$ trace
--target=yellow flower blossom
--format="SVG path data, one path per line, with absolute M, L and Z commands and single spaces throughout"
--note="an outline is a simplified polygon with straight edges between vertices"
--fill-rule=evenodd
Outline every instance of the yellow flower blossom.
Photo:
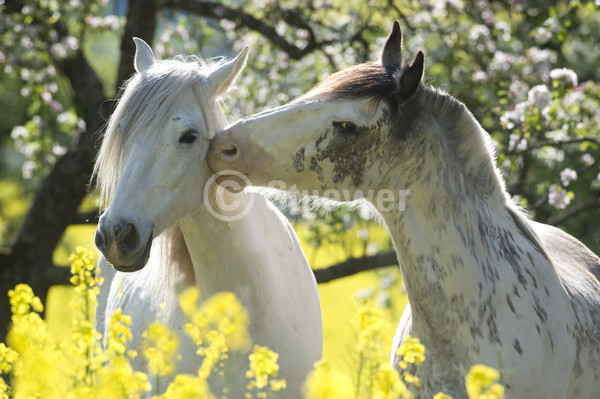
M 354 317 L 351 321 L 352 325 L 357 329 L 358 337 L 356 346 L 357 358 L 357 363 L 354 389 L 355 388 L 355 397 L 369 396 L 374 387 L 376 376 L 381 366 L 388 363 L 389 355 L 389 345 L 387 338 L 393 335 L 391 325 L 386 319 L 381 309 L 373 306 L 369 306 L 363 304 L 358 307 Z
M 399 366 L 403 369 L 407 368 L 409 363 L 410 364 L 418 365 L 425 360 L 425 347 L 421 344 L 419 339 L 407 336 L 401 346 L 397 349 L 397 354 L 403 358 L 399 362 Z
M 341 399 L 348 399 L 355 398 L 353 387 L 354 385 L 349 377 L 336 369 L 328 361 L 322 360 L 315 364 L 314 368 L 309 375 L 303 387 L 304 395 L 304 399 L 328 399 L 332 398 Z
M 215 399 L 215 396 L 210 391 L 206 380 L 196 376 L 184 375 L 178 375 L 172 383 L 168 387 L 165 393 L 157 398 L 162 399 L 188 399 L 192 398 L 197 399 Z
M 287 384 L 285 379 L 278 379 L 276 380 L 270 380 L 270 389 L 274 392 L 278 392 L 283 390 L 287 388 Z
M 197 306 L 199 299 L 199 291 L 197 287 L 190 287 L 179 293 L 178 298 L 179 304 L 182 310 L 188 319 L 192 319 L 194 315 L 198 310 Z
M 203 380 L 207 380 L 212 372 L 214 371 L 215 367 L 219 361 L 227 359 L 227 347 L 225 343 L 225 336 L 220 331 L 212 330 L 207 333 L 203 340 L 209 346 L 199 346 L 197 353 L 204 358 L 197 375 Z
M 146 374 L 141 372 L 134 371 L 126 357 L 122 356 L 112 359 L 109 365 L 98 370 L 97 375 L 98 384 L 96 390 L 98 398 L 116 399 L 121 398 L 141 398 L 146 396 L 146 392 L 150 391 L 151 385 Z
M 202 340 L 209 332 L 213 330 L 221 332 L 225 338 L 226 345 L 229 350 L 242 352 L 246 352 L 250 349 L 251 341 L 248 331 L 249 321 L 248 312 L 232 292 L 221 292 L 214 295 L 203 302 L 198 309 L 197 302 L 199 295 L 198 291 L 196 287 L 190 287 L 180 294 L 179 299 L 180 305 L 185 314 L 192 321 L 185 326 L 186 331 L 194 340 L 197 345 L 202 345 Z
M 48 345 L 48 337 L 47 326 L 39 314 L 43 309 L 40 299 L 34 295 L 32 290 L 28 285 L 22 284 L 18 284 L 14 290 L 9 290 L 9 295 L 11 307 L 13 324 L 7 336 L 7 342 L 12 349 L 21 355 L 30 348 L 39 349 Z
M 261 390 L 267 386 L 271 377 L 277 377 L 279 366 L 277 362 L 279 355 L 268 348 L 260 345 L 255 345 L 252 352 L 249 356 L 250 364 L 249 369 L 246 373 L 246 378 L 251 380 L 246 389 L 250 390 L 255 388 Z M 281 388 L 282 384 L 279 380 L 275 385 L 277 388 Z
M 18 284 L 13 290 L 9 290 L 8 294 L 11 307 L 11 311 L 13 316 L 13 322 L 20 317 L 27 316 L 31 312 L 35 312 L 39 313 L 43 311 L 43 306 L 39 297 L 33 295 L 32 288 L 25 284 Z
M 175 358 L 179 345 L 178 337 L 165 325 L 155 322 L 149 326 L 147 330 L 143 333 L 142 349 L 144 358 L 148 361 L 148 365 L 150 373 L 155 376 L 167 376 L 173 373 Z
M 3 378 L 0 377 L 0 399 L 8 399 L 12 397 L 10 388 L 6 383 Z
M 413 396 L 403 382 L 397 370 L 393 369 L 386 365 L 381 365 L 375 376 L 371 389 L 371 397 L 374 399 L 411 399 Z
M 18 359 L 19 356 L 18 353 L 9 347 L 7 347 L 4 343 L 0 343 L 0 375 L 6 375 L 11 372 L 13 366 Z
M 19 359 L 13 371 L 13 388 L 15 397 L 38 397 L 62 399 L 68 391 L 70 386 L 70 382 L 65 376 L 64 370 L 70 369 L 69 363 L 63 354 L 55 349 L 48 341 L 46 346 L 32 346 L 25 349 L 19 355 Z
M 433 396 L 433 399 L 453 399 L 452 397 L 444 393 L 440 392 L 439 392 Z
M 501 377 L 499 372 L 493 368 L 479 364 L 478 364 L 471 367 L 466 377 L 466 385 L 467 393 L 470 399 L 504 399 L 504 387 L 496 381 Z
M 82 311 L 85 319 L 91 320 L 94 310 L 97 305 L 97 300 L 103 280 L 99 275 L 99 270 L 93 262 L 93 253 L 78 245 L 75 251 L 70 257 L 71 265 L 71 271 L 72 277 L 69 279 L 77 294 L 77 298 L 69 304 L 71 308 Z

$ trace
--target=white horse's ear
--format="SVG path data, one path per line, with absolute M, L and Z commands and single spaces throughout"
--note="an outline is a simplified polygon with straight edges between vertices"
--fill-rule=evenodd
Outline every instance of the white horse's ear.
M 402 34 L 399 23 L 395 21 L 391 32 L 384 46 L 382 54 L 382 65 L 388 68 L 393 69 L 400 69 L 402 62 Z
M 155 62 L 155 58 L 152 50 L 150 46 L 143 40 L 137 37 L 133 37 L 136 47 L 136 51 L 134 59 L 134 65 L 135 69 L 138 73 L 142 73 L 152 66 Z
M 209 88 L 213 96 L 216 97 L 223 95 L 231 85 L 241 70 L 244 66 L 247 59 L 249 47 L 245 46 L 238 56 L 232 60 L 226 62 L 219 66 L 208 75 L 207 79 L 209 83 Z

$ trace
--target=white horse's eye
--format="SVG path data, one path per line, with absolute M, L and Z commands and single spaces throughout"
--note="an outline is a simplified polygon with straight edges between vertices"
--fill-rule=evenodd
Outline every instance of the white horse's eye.
M 198 137 L 198 132 L 194 129 L 190 129 L 183 132 L 179 139 L 179 143 L 188 144 L 195 142 Z
M 353 134 L 357 133 L 357 127 L 354 123 L 347 121 L 336 122 L 338 121 L 332 123 L 333 127 L 342 132 L 340 133 L 347 134 Z

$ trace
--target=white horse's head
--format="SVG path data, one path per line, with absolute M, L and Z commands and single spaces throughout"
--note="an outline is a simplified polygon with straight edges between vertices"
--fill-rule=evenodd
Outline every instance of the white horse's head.
M 137 73 L 128 81 L 115 110 L 110 119 L 94 170 L 103 201 L 111 203 L 100 219 L 96 235 L 96 245 L 117 270 L 130 272 L 142 269 L 148 260 L 153 239 L 180 219 L 197 211 L 203 205 L 203 187 L 209 176 L 207 161 L 208 142 L 216 130 L 226 125 L 226 118 L 218 103 L 218 97 L 224 94 L 244 65 L 247 55 L 247 47 L 235 59 L 208 67 L 199 60 L 185 61 L 177 59 L 160 61 L 155 59 L 151 49 L 143 40 L 135 38 L 136 52 L 134 63 Z
M 211 144 L 209 163 L 213 171 L 234 170 L 242 172 L 256 185 L 269 185 L 271 181 L 280 180 L 301 190 L 345 190 L 352 191 L 350 198 L 361 197 L 360 193 L 385 184 L 386 173 L 397 164 L 391 161 L 397 156 L 396 150 L 415 119 L 413 98 L 421 85 L 424 63 L 424 55 L 420 51 L 411 63 L 403 64 L 401 50 L 402 37 L 399 26 L 396 22 L 384 48 L 381 63 L 367 63 L 354 66 L 334 74 L 297 100 L 281 107 L 244 118 L 217 133 Z

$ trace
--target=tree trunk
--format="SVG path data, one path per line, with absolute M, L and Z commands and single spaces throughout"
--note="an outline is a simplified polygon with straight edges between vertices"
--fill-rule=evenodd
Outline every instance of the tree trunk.
M 6 296 L 8 290 L 20 283 L 28 283 L 43 301 L 51 285 L 68 282 L 68 271 L 55 268 L 52 261 L 53 253 L 67 227 L 79 219 L 77 211 L 88 190 L 88 186 L 97 149 L 95 145 L 101 140 L 105 122 L 100 113 L 101 106 L 106 99 L 100 79 L 91 67 L 80 48 L 73 57 L 57 63 L 58 68 L 70 82 L 74 95 L 73 102 L 79 116 L 86 121 L 86 131 L 77 136 L 69 150 L 56 164 L 42 183 L 19 231 L 9 248 L 8 252 L 0 255 L 0 340 L 5 337 L 10 320 L 10 307 Z M 125 32 L 122 42 L 133 42 L 130 36 L 137 35 L 150 39 L 156 27 L 156 1 L 131 0 Z M 134 47 L 121 44 L 120 66 L 129 64 L 132 71 Z M 58 25 L 56 29 L 61 36 L 68 34 L 67 28 Z M 11 5 L 19 10 L 14 1 Z M 129 73 L 124 69 L 123 75 Z M 116 84 L 121 85 L 121 80 Z

